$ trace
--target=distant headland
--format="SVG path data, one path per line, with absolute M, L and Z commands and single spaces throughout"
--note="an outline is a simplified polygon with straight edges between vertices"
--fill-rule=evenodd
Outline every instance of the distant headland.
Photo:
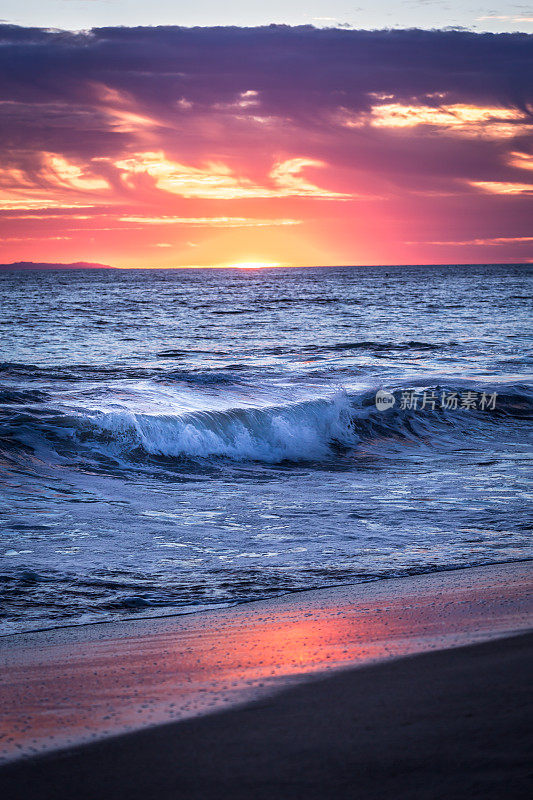
M 88 262 L 60 263 L 43 262 L 21 261 L 5 264 L 0 264 L 0 270 L 52 270 L 63 269 L 67 270 L 82 269 L 114 269 L 116 268 L 104 264 Z

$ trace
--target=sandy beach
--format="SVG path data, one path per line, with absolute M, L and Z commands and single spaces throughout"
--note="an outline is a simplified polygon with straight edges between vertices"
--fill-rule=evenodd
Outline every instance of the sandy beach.
M 10 797 L 265 797 L 352 797 L 356 788 L 369 796 L 411 797 L 471 796 L 474 789 L 482 796 L 500 797 L 501 781 L 520 798 L 525 774 L 527 665 L 532 638 L 518 635 L 532 628 L 531 563 L 523 562 L 297 593 L 271 600 L 186 616 L 51 630 L 2 638 L 3 765 L 0 781 Z M 419 793 L 431 773 L 435 780 L 429 794 Z
M 250 706 L 184 722 L 161 726 L 38 759 L 18 762 L 0 772 L 0 789 L 8 800 L 46 799 L 147 798 L 191 798 L 199 800 L 305 798 L 387 798 L 468 799 L 475 797 L 494 799 L 531 797 L 531 696 L 529 682 L 533 637 L 528 634 L 483 644 L 415 656 L 337 674 L 326 679 L 302 685 Z

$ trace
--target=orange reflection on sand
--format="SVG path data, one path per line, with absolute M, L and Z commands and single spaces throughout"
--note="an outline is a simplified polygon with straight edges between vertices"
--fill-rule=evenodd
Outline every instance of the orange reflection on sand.
M 391 580 L 315 592 L 302 592 L 275 600 L 246 604 L 234 608 L 165 619 L 139 620 L 118 625 L 95 625 L 12 637 L 4 648 L 0 698 L 3 719 L 0 758 L 53 749 L 154 724 L 186 718 L 259 697 L 309 675 L 421 651 L 477 641 L 531 625 L 530 566 L 517 564 L 479 570 L 467 570 L 395 581 Z

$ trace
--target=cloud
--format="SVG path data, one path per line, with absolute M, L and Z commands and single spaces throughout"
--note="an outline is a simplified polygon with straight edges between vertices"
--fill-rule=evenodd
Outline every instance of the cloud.
M 136 153 L 127 158 L 115 161 L 114 166 L 120 171 L 123 182 L 132 189 L 142 186 L 137 179 L 151 178 L 154 186 L 160 190 L 186 198 L 237 199 L 249 198 L 304 197 L 339 198 L 347 195 L 318 187 L 303 177 L 302 173 L 305 168 L 326 166 L 323 162 L 304 158 L 293 158 L 275 164 L 268 174 L 272 185 L 261 185 L 244 176 L 235 175 L 232 169 L 222 162 L 209 162 L 201 167 L 192 166 L 170 160 L 163 151 Z
M 31 169 L 23 166 L 0 166 L 0 209 L 8 209 L 12 208 L 27 209 L 45 207 L 67 207 L 79 205 L 78 199 L 82 194 L 91 198 L 90 203 L 95 195 L 104 196 L 109 193 L 110 187 L 108 181 L 94 172 L 91 164 L 75 164 L 59 153 L 41 152 L 34 154 Z
M 82 115 L 73 124 L 78 129 L 86 111 L 95 113 L 92 129 L 86 130 L 87 144 L 123 144 L 129 127 L 185 123 L 191 110 L 208 112 L 217 119 L 202 134 L 208 139 L 217 133 L 216 123 L 223 123 L 237 112 L 250 121 L 260 106 L 263 115 L 320 128 L 328 121 L 323 112 L 335 110 L 341 105 L 356 111 L 370 111 L 373 93 L 391 93 L 399 104 L 439 92 L 448 98 L 447 102 L 523 108 L 532 101 L 528 72 L 532 51 L 531 37 L 524 34 L 480 34 L 452 31 L 363 31 L 280 26 L 257 28 L 102 28 L 80 34 L 0 26 L 0 63 L 4 70 L 2 100 L 22 104 L 19 120 L 30 112 L 29 106 L 55 107 L 52 119 L 37 119 L 42 134 L 66 134 L 72 114 Z M 109 114 L 115 114 L 115 124 L 109 124 Z
M 509 195 L 528 195 L 533 194 L 533 184 L 517 183 L 501 181 L 472 181 L 471 185 L 484 191 L 492 194 Z
M 509 163 L 514 167 L 521 169 L 533 169 L 533 155 L 527 153 L 521 152 L 511 152 L 509 155 Z
M 416 242 L 406 242 L 406 244 L 415 244 L 428 245 L 426 244 L 445 246 L 460 246 L 460 247 L 473 245 L 478 246 L 489 246 L 494 245 L 498 246 L 509 245 L 521 245 L 533 242 L 533 236 L 523 236 L 521 237 L 499 237 L 479 238 L 456 241 L 452 240 Z
M 475 106 L 458 103 L 437 105 L 417 104 L 406 104 L 389 102 L 373 105 L 370 114 L 348 119 L 344 123 L 348 127 L 360 127 L 365 124 L 383 128 L 410 128 L 420 126 L 430 126 L 449 135 L 455 133 L 477 137 L 482 136 L 490 138 L 512 137 L 529 132 L 531 123 L 530 115 L 522 110 L 514 108 Z
M 461 230 L 456 240 L 490 239 L 496 224 L 503 237 L 523 235 L 530 214 L 533 111 L 533 88 L 530 78 L 533 36 L 523 33 L 497 34 L 450 31 L 394 30 L 372 31 L 275 25 L 255 28 L 100 28 L 78 33 L 2 25 L 0 29 L 0 211 L 6 226 L 52 226 L 59 237 L 77 213 L 81 227 L 102 229 L 102 214 L 119 230 L 151 231 L 150 248 L 171 236 L 155 226 L 197 227 L 200 248 L 211 230 L 214 249 L 204 256 L 211 259 L 221 239 L 238 255 L 239 242 L 251 253 L 259 237 L 274 260 L 285 260 L 285 251 L 271 249 L 271 240 L 281 241 L 295 261 L 307 236 L 306 258 L 334 249 L 336 259 L 368 260 L 389 241 L 443 241 L 451 224 Z M 408 256 L 391 248 L 387 257 Z M 353 256 L 344 241 L 361 250 Z M 116 247 L 128 244 L 116 234 Z
M 289 196 L 301 196 L 340 198 L 347 198 L 349 195 L 319 188 L 303 177 L 302 173 L 304 169 L 311 167 L 324 167 L 328 165 L 325 162 L 306 158 L 294 158 L 275 164 L 270 174 L 278 188 L 277 191 L 278 195 Z
M 157 217 L 141 216 L 122 216 L 119 221 L 130 223 L 140 223 L 144 225 L 165 225 L 199 227 L 228 227 L 233 228 L 290 226 L 301 224 L 301 220 L 289 219 L 263 219 L 239 217 L 188 217 L 166 216 Z
M 486 21 L 490 20 L 497 21 L 525 22 L 533 22 L 533 16 L 529 16 L 523 15 L 519 16 L 513 15 L 508 15 L 489 14 L 477 17 L 476 16 L 476 21 Z

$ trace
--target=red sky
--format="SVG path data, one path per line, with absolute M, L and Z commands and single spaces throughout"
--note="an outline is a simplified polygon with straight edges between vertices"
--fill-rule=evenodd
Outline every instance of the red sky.
M 438 31 L 347 31 L 279 26 L 255 29 L 110 28 L 75 34 L 3 26 L 0 47 L 3 79 L 0 88 L 0 263 L 23 260 L 65 262 L 84 260 L 125 267 L 220 266 L 244 263 L 302 265 L 500 262 L 533 260 L 532 88 L 527 78 L 533 52 L 533 37 L 523 34 L 480 34 Z

